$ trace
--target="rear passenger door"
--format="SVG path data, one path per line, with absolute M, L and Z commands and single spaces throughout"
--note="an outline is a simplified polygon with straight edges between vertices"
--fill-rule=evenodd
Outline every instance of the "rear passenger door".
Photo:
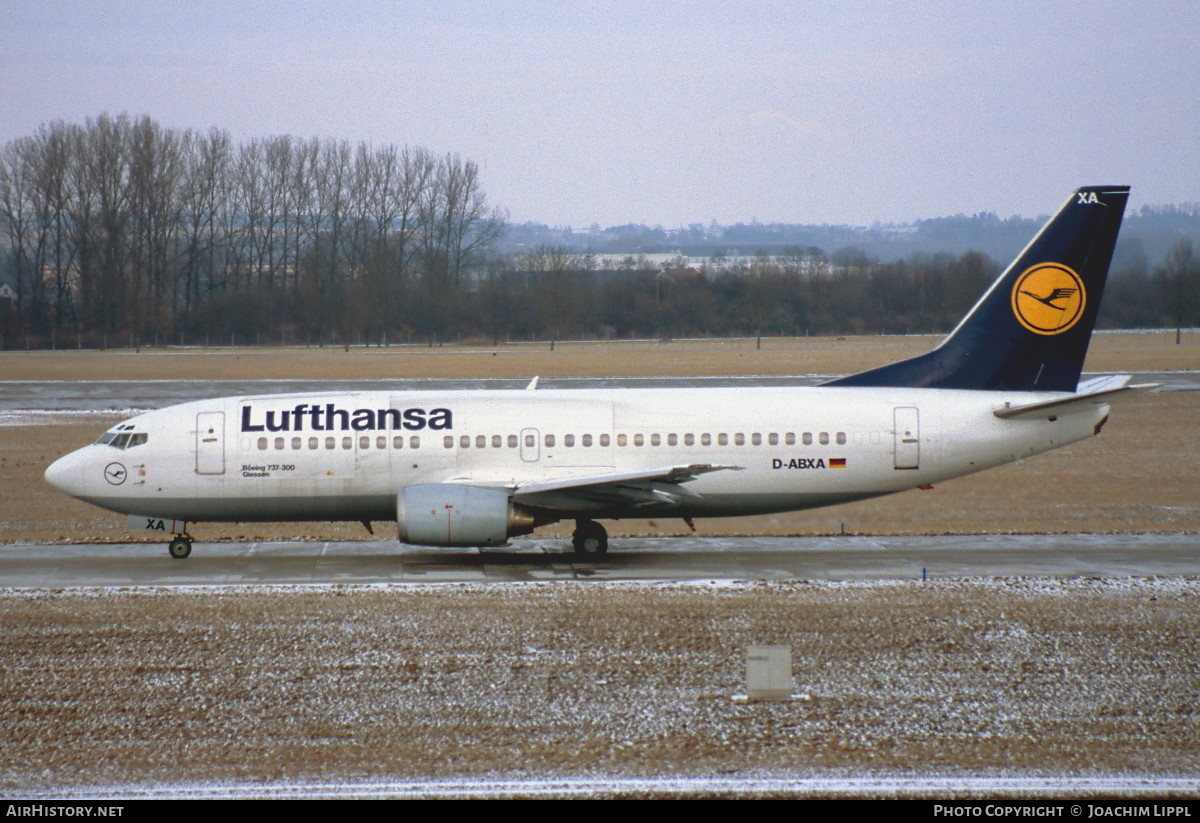
M 894 468 L 898 470 L 919 469 L 920 448 L 919 413 L 917 407 L 895 407 L 894 412 Z

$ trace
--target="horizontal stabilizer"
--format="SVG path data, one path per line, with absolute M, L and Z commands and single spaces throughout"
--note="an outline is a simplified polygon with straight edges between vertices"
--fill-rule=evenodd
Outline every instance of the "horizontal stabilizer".
M 1006 405 L 993 411 L 994 415 L 1002 419 L 1045 419 L 1096 405 L 1103 399 L 1119 393 L 1136 389 L 1153 388 L 1159 384 L 1129 385 L 1131 375 L 1113 375 L 1092 379 L 1080 384 L 1079 389 L 1076 393 L 1044 401 L 1016 406 Z

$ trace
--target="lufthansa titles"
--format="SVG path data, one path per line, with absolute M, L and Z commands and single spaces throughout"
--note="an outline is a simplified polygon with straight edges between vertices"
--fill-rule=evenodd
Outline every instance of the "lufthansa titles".
M 372 409 L 368 408 L 344 409 L 333 403 L 317 404 L 300 403 L 291 409 L 260 410 L 252 404 L 243 405 L 241 413 L 241 432 L 350 431 L 403 430 L 448 430 L 453 428 L 452 410 L 444 408 Z

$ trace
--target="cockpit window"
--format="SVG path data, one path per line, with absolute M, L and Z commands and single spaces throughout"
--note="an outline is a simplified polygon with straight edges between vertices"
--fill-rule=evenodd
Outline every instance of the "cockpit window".
M 127 449 L 142 445 L 148 442 L 148 433 L 144 432 L 132 433 L 123 433 L 114 431 L 105 433 L 96 441 L 98 445 L 109 445 L 117 449 Z

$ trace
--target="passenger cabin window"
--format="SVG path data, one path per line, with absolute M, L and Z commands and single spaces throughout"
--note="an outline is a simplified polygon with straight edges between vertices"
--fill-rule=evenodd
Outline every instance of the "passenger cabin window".
M 610 436 L 607 434 L 601 434 L 599 437 L 599 445 L 602 447 L 608 447 L 610 444 Z
M 518 438 L 516 434 L 511 434 L 507 436 L 507 448 L 518 448 Z
M 502 437 L 499 435 L 493 435 L 491 438 L 491 446 L 494 448 L 500 448 L 502 445 Z
M 805 432 L 802 436 L 802 443 L 807 446 L 813 444 L 813 438 L 811 432 Z
M 444 436 L 444 446 L 447 450 L 453 448 L 454 443 L 454 439 L 452 435 Z
M 551 434 L 548 434 L 544 436 L 545 446 L 550 447 L 554 447 L 556 440 L 555 435 Z
M 583 447 L 591 447 L 593 442 L 593 438 L 591 434 L 584 434 L 581 438 L 581 443 Z
M 819 441 L 820 445 L 828 445 L 830 441 L 828 432 L 821 432 L 819 435 Z
M 785 435 L 785 444 L 790 446 L 795 445 L 796 441 L 796 436 L 794 432 L 787 432 Z
M 678 445 L 678 437 L 676 433 L 672 433 L 668 435 L 667 441 L 669 446 L 674 446 Z
M 845 432 L 838 432 L 836 435 L 836 443 L 840 445 L 844 445 L 847 441 L 847 437 Z

